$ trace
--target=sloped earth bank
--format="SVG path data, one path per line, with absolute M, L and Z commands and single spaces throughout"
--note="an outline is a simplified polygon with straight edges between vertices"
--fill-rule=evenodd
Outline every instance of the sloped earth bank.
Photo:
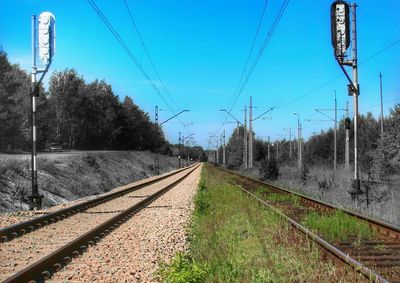
M 43 202 L 44 208 L 68 202 L 82 197 L 96 195 L 107 192 L 116 187 L 152 176 L 153 172 L 154 156 L 151 152 L 127 151 L 98 151 L 96 152 L 80 152 L 38 155 L 38 175 L 39 193 L 44 195 Z M 30 157 L 25 155 L 21 157 L 0 156 L 0 212 L 10 212 L 28 209 L 28 197 L 31 193 L 31 186 Z M 160 173 L 172 170 L 177 168 L 178 162 L 176 157 L 160 156 Z

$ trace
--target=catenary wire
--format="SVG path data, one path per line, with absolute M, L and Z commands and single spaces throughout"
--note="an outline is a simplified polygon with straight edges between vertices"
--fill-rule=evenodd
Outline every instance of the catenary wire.
M 126 1 L 127 0 L 123 0 L 126 9 L 129 15 L 130 19 L 135 31 L 137 34 L 141 43 L 142 47 L 143 47 L 151 65 L 153 69 L 165 92 L 174 104 L 179 110 L 180 108 L 176 101 L 170 93 L 166 87 L 156 67 L 151 57 L 147 47 L 140 32 L 135 20 L 134 21 L 133 15 Z
M 100 18 L 117 41 L 125 52 L 126 52 L 128 56 L 137 67 L 142 73 L 148 81 L 149 81 L 153 88 L 169 109 L 173 112 L 171 106 L 162 94 L 143 67 L 136 58 L 115 29 L 108 20 L 97 5 L 96 4 L 94 0 L 86 0 Z

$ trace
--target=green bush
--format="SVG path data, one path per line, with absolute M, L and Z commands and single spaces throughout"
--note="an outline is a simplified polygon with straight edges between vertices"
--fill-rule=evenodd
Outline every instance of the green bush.
M 205 265 L 201 265 L 192 258 L 185 254 L 179 253 L 175 255 L 170 264 L 162 263 L 157 273 L 161 280 L 161 282 L 174 283 L 197 283 L 204 282 L 207 275 L 207 269 Z

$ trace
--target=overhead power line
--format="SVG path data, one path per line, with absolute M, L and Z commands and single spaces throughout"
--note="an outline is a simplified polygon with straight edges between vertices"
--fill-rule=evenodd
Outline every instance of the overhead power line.
M 241 87 L 236 95 L 232 105 L 229 108 L 230 112 L 233 109 L 238 99 L 243 91 L 254 71 L 259 61 L 262 56 L 264 51 L 271 39 L 273 34 L 281 19 L 288 5 L 290 0 L 284 0 L 280 9 L 274 20 L 274 21 L 269 31 L 266 36 L 262 45 L 258 53 L 256 58 L 247 74 L 246 78 L 243 82 Z
M 137 67 L 142 73 L 149 82 L 158 95 L 172 112 L 175 113 L 172 109 L 172 108 L 168 102 L 162 94 L 143 67 L 123 40 L 118 33 L 105 16 L 100 9 L 96 4 L 94 0 L 86 0 L 100 18 L 117 41 L 122 48 L 127 54 L 128 56 L 131 60 Z
M 283 108 L 294 103 L 311 94 L 337 80 L 343 76 L 342 72 L 340 75 L 338 75 L 324 83 L 316 87 L 302 95 L 297 97 L 290 101 L 277 107 L 277 109 Z M 360 60 L 359 66 L 369 61 L 384 52 L 395 46 L 400 43 L 400 39 L 399 39 L 395 41 L 376 52 L 365 59 L 361 61 Z
M 229 104 L 231 104 L 235 96 L 238 91 L 241 84 L 243 80 L 244 75 L 246 71 L 252 54 L 254 49 L 255 43 L 257 39 L 261 25 L 264 18 L 265 12 L 268 5 L 269 0 L 266 0 L 264 5 L 262 13 L 260 19 L 258 23 L 257 29 L 248 55 L 246 61 L 244 68 L 243 68 L 241 76 L 236 88 L 234 95 L 231 100 Z
M 137 34 L 141 43 L 142 47 L 143 47 L 151 65 L 155 73 L 163 88 L 165 92 L 174 104 L 176 107 L 180 108 L 173 97 L 168 90 L 165 85 L 159 74 L 159 73 L 151 57 L 147 47 L 146 46 L 140 32 L 136 23 L 134 19 L 131 11 L 126 1 L 127 0 L 123 0 L 126 9 L 129 15 L 130 19 L 135 31 Z
M 253 52 L 255 42 L 257 38 L 262 21 L 268 4 L 268 0 L 266 2 L 264 5 L 262 14 L 258 24 L 255 36 L 253 40 L 245 66 L 243 69 L 241 77 L 232 98 L 230 102 L 226 108 L 231 112 L 236 105 L 237 101 L 244 89 L 259 61 L 262 56 L 264 51 L 268 44 L 287 7 L 290 0 L 284 0 L 281 6 L 279 11 L 276 16 L 273 23 L 270 28 L 257 55 L 256 59 L 253 62 L 246 76 L 245 75 L 251 55 Z M 228 117 L 228 115 L 226 115 L 219 129 L 215 133 L 217 134 L 222 128 Z M 244 76 L 246 78 L 243 80 Z

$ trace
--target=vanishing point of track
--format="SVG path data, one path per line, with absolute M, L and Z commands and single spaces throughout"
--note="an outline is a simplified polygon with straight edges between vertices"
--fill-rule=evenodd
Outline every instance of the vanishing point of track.
M 362 273 L 368 280 L 375 282 L 400 282 L 400 228 L 358 213 L 353 211 L 337 207 L 302 194 L 284 189 L 231 171 L 223 170 L 217 170 L 231 183 L 239 187 L 246 193 L 250 195 L 277 213 L 291 224 L 295 228 L 303 233 L 308 237 L 318 243 L 321 251 L 337 262 L 350 266 L 358 272 Z M 317 211 L 323 214 L 328 214 L 333 212 L 339 209 L 351 216 L 366 222 L 374 231 L 373 239 L 350 239 L 344 242 L 336 242 L 330 243 L 324 240 L 321 235 L 312 232 L 300 224 L 307 212 L 313 211 Z M 255 194 L 256 190 L 261 187 L 267 188 L 264 194 L 274 193 L 285 194 L 294 194 L 300 198 L 301 207 L 295 207 L 288 205 L 281 205 L 278 210 L 273 202 L 266 201 Z
M 16 224 L 0 230 L 0 238 L 3 242 L 0 246 L 0 256 L 2 260 L 0 267 L 0 281 L 7 282 L 41 282 L 51 277 L 53 273 L 58 271 L 75 257 L 86 251 L 89 245 L 93 245 L 113 230 L 125 222 L 141 209 L 145 207 L 189 176 L 199 166 L 198 164 L 140 182 L 136 185 L 128 185 L 115 192 L 107 194 L 92 200 L 85 202 L 21 223 Z

